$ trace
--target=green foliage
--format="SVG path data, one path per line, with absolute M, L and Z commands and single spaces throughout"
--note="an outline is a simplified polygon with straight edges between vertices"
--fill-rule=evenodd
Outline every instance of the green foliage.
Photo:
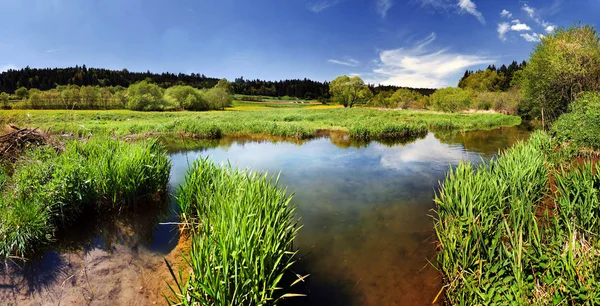
M 175 298 L 166 300 L 173 305 L 253 305 L 276 304 L 277 300 L 283 297 L 280 281 L 293 264 L 292 242 L 298 231 L 297 220 L 294 206 L 290 204 L 291 196 L 278 187 L 278 180 L 274 181 L 267 176 L 244 170 L 235 170 L 230 167 L 221 168 L 204 158 L 196 161 L 187 174 L 185 183 L 180 189 L 177 196 L 181 219 L 187 224 L 187 229 L 192 236 L 192 244 L 190 252 L 186 259 L 188 276 L 184 277 L 181 269 L 177 276 L 169 264 L 167 264 L 176 282 L 176 288 L 172 288 Z
M 519 143 L 490 162 L 476 167 L 465 163 L 450 171 L 435 200 L 437 217 L 435 227 L 440 247 L 438 258 L 439 267 L 444 276 L 447 303 L 461 305 L 470 304 L 483 305 L 498 304 L 533 305 L 557 305 L 563 303 L 577 305 L 594 305 L 600 303 L 600 257 L 599 242 L 600 226 L 598 222 L 600 207 L 598 188 L 600 184 L 600 167 L 588 163 L 581 167 L 571 163 L 561 163 L 556 171 L 554 161 L 565 160 L 562 152 L 548 135 L 542 132 L 536 132 L 527 143 Z M 551 193 L 549 177 L 554 177 L 556 190 Z
M 203 93 L 205 98 L 208 102 L 210 109 L 224 109 L 232 106 L 233 97 L 229 93 L 227 90 L 221 87 L 215 87 L 208 90 L 204 90 Z
M 373 96 L 371 91 L 361 78 L 357 76 L 351 77 L 345 76 L 341 76 L 333 80 L 329 85 L 331 90 L 329 90 L 333 100 L 349 108 L 359 103 L 367 103 Z
M 439 111 L 448 112 L 457 112 L 468 109 L 470 106 L 470 100 L 469 93 L 461 88 L 448 87 L 448 88 L 439 89 L 435 93 L 430 96 L 430 101 L 432 109 Z
M 9 99 L 10 95 L 5 92 L 1 92 L 0 95 L 0 107 L 3 109 L 9 109 L 11 108 L 9 103 Z
M 23 100 L 29 97 L 29 93 L 26 87 L 21 87 L 16 90 L 15 89 L 15 94 L 18 98 L 19 99 Z
M 410 138 L 424 136 L 428 133 L 427 127 L 425 124 L 399 123 L 370 122 L 366 124 L 363 122 L 355 124 L 349 131 L 350 136 L 355 139 L 366 140 L 378 139 L 381 140 L 397 140 L 405 138 Z
M 210 108 L 209 104 L 203 96 L 203 94 L 197 89 L 190 86 L 174 86 L 169 88 L 165 91 L 164 98 L 170 105 L 177 105 L 177 108 L 181 110 L 185 109 L 198 111 L 205 110 L 209 110 Z
M 522 100 L 519 90 L 510 90 L 505 92 L 480 92 L 476 93 L 472 99 L 472 103 L 473 107 L 482 110 L 493 110 L 509 114 L 516 114 L 518 107 Z
M 171 104 L 163 99 L 164 90 L 155 84 L 149 83 L 146 81 L 142 81 L 131 85 L 128 89 L 128 99 L 126 107 L 131 110 L 146 111 L 159 111 L 172 110 L 176 108 L 177 105 Z
M 169 178 L 170 164 L 165 151 L 158 142 L 151 140 L 132 144 L 107 138 L 95 138 L 82 142 L 72 141 L 67 144 L 64 152 L 59 153 L 49 148 L 39 148 L 28 152 L 16 163 L 12 177 L 4 176 L 4 182 L 0 197 L 0 257 L 15 256 L 25 256 L 51 242 L 58 227 L 67 225 L 80 216 L 81 212 L 88 208 L 99 209 L 117 207 L 134 203 L 138 197 L 164 190 Z
M 227 79 L 223 78 L 224 79 L 219 80 L 217 84 L 216 83 L 215 88 L 220 88 L 226 91 L 229 95 L 233 95 L 234 94 L 234 90 L 232 85 Z
M 577 25 L 567 29 L 560 29 L 542 39 L 533 52 L 529 63 L 523 72 L 521 84 L 525 101 L 521 108 L 521 113 L 535 117 L 540 117 L 543 111 L 545 120 L 550 122 L 555 120 L 563 113 L 567 111 L 570 103 L 576 98 L 578 93 L 585 91 L 592 91 L 600 89 L 600 45 L 598 34 L 593 27 Z
M 471 90 L 476 92 L 495 91 L 499 91 L 501 82 L 503 81 L 503 77 L 498 74 L 495 70 L 488 69 L 476 72 L 471 74 L 467 77 L 459 82 L 459 87 L 466 90 Z
M 598 150 L 600 149 L 600 94 L 596 92 L 591 92 L 587 93 L 581 93 L 577 99 L 570 105 L 571 112 L 561 115 L 553 125 L 551 130 L 554 136 L 561 142 L 567 142 L 577 147 Z

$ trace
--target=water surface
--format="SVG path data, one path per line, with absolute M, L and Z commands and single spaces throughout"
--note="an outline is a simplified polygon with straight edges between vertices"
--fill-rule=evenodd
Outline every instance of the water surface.
M 435 249 L 430 211 L 433 207 L 433 194 L 448 168 L 464 160 L 476 163 L 494 156 L 497 152 L 528 136 L 529 131 L 518 128 L 505 128 L 491 131 L 430 133 L 422 138 L 393 143 L 355 142 L 342 133 L 332 133 L 329 137 L 291 142 L 276 138 L 262 139 L 253 137 L 229 138 L 213 141 L 169 140 L 172 164 L 170 184 L 172 193 L 182 183 L 186 172 L 196 158 L 207 157 L 217 162 L 280 175 L 280 184 L 288 188 L 303 226 L 293 246 L 299 248 L 299 262 L 293 266 L 294 272 L 301 275 L 310 274 L 306 282 L 295 288 L 296 293 L 306 293 L 308 297 L 289 300 L 290 305 L 430 305 L 441 288 L 441 278 L 427 261 L 435 262 Z M 166 290 L 165 282 L 169 277 L 162 258 L 174 259 L 180 251 L 175 248 L 179 238 L 175 225 L 163 223 L 177 221 L 174 201 L 169 199 L 155 203 L 140 202 L 130 210 L 84 220 L 78 227 L 60 235 L 56 245 L 36 258 L 24 264 L 6 266 L 0 273 L 0 299 L 10 305 L 47 304 L 145 305 L 165 303 L 160 293 Z

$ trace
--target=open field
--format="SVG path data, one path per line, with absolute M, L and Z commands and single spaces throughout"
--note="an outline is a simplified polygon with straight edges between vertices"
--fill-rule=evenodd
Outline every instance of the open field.
M 519 117 L 496 114 L 450 114 L 422 111 L 381 111 L 369 109 L 349 109 L 337 108 L 331 109 L 327 106 L 309 106 L 323 109 L 304 108 L 300 109 L 260 109 L 250 110 L 249 106 L 239 104 L 230 111 L 190 112 L 140 112 L 124 110 L 97 111 L 93 110 L 72 111 L 52 110 L 8 110 L 0 112 L 0 124 L 11 124 L 22 127 L 36 127 L 58 134 L 95 135 L 111 133 L 118 136 L 133 135 L 147 133 L 177 133 L 206 138 L 220 138 L 227 135 L 258 134 L 300 138 L 309 138 L 317 135 L 319 130 L 333 130 L 349 132 L 351 137 L 364 138 L 384 138 L 408 136 L 414 134 L 423 135 L 427 130 L 446 129 L 475 130 L 518 125 L 522 121 Z

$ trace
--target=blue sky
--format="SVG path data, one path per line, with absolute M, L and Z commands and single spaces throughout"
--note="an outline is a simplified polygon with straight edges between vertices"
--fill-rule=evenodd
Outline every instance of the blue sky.
M 307 78 L 323 81 L 345 74 L 359 75 L 367 82 L 416 87 L 435 87 L 454 86 L 467 68 L 474 69 L 527 59 L 537 40 L 558 27 L 571 25 L 577 22 L 596 25 L 600 11 L 600 0 L 358 0 L 163 0 L 0 0 L 0 69 L 31 67 L 61 67 L 79 65 L 136 71 L 200 73 L 215 77 L 279 80 L 291 78 Z

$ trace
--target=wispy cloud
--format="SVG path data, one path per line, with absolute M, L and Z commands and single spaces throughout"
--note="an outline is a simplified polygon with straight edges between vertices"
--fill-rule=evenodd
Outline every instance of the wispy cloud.
M 513 16 L 511 12 L 505 9 L 500 13 L 500 15 L 501 17 L 509 19 Z
M 451 7 L 451 2 L 448 1 L 450 0 L 412 0 L 414 1 L 421 4 L 422 7 L 430 7 L 434 9 L 438 10 L 442 9 L 445 10 Z
M 449 52 L 446 48 L 440 49 L 430 47 L 436 38 L 436 34 L 432 33 L 409 48 L 402 48 L 380 51 L 376 66 L 371 73 L 365 75 L 366 82 L 400 86 L 415 87 L 440 88 L 450 85 L 449 78 L 469 67 L 477 65 L 494 63 L 495 59 L 485 56 Z
M 329 64 L 330 63 L 347 66 L 354 67 L 356 67 L 360 65 L 360 62 L 356 60 L 349 57 L 346 57 L 342 60 L 328 59 Z
M 526 41 L 531 42 L 537 42 L 541 40 L 541 38 L 544 38 L 544 35 L 536 33 L 528 34 L 530 33 L 528 33 L 520 34 L 520 36 L 524 38 Z
M 510 24 L 506 22 L 505 22 L 498 24 L 497 30 L 499 37 L 502 41 L 505 41 L 506 39 L 506 32 L 507 34 L 510 30 Z
M 191 13 L 196 13 L 193 9 L 189 8 L 187 8 L 187 11 Z
M 483 15 L 477 8 L 476 4 L 471 0 L 452 0 L 412 0 L 413 3 L 419 3 L 422 8 L 429 8 L 434 10 L 432 11 L 441 11 L 445 12 L 458 13 L 462 14 L 467 13 L 474 16 L 483 24 L 485 24 L 485 19 Z
M 526 12 L 531 18 L 534 18 L 535 13 L 535 9 L 530 7 L 526 4 L 524 4 L 522 8 L 522 10 Z
M 459 0 L 458 5 L 459 9 L 460 8 L 461 12 L 466 12 L 474 16 L 483 24 L 485 24 L 485 20 L 482 13 L 481 12 L 477 10 L 477 6 L 476 5 L 473 1 L 469 0 Z
M 377 11 L 381 18 L 385 18 L 389 9 L 393 6 L 393 4 L 392 0 L 377 0 Z
M 535 8 L 531 7 L 526 4 L 524 4 L 522 8 L 522 10 L 526 12 L 537 24 L 543 27 L 546 32 L 550 33 L 554 31 L 556 27 L 555 26 L 555 25 L 550 22 L 544 20 L 540 17 Z M 562 2 L 563 1 L 555 1 L 551 9 L 555 10 L 559 8 Z
M 48 49 L 50 50 L 46 50 L 45 53 L 50 53 L 55 52 L 60 50 L 58 49 Z
M 309 3 L 308 8 L 311 12 L 318 13 L 324 10 L 334 6 L 340 3 L 342 1 L 338 0 L 324 0 L 324 1 Z

